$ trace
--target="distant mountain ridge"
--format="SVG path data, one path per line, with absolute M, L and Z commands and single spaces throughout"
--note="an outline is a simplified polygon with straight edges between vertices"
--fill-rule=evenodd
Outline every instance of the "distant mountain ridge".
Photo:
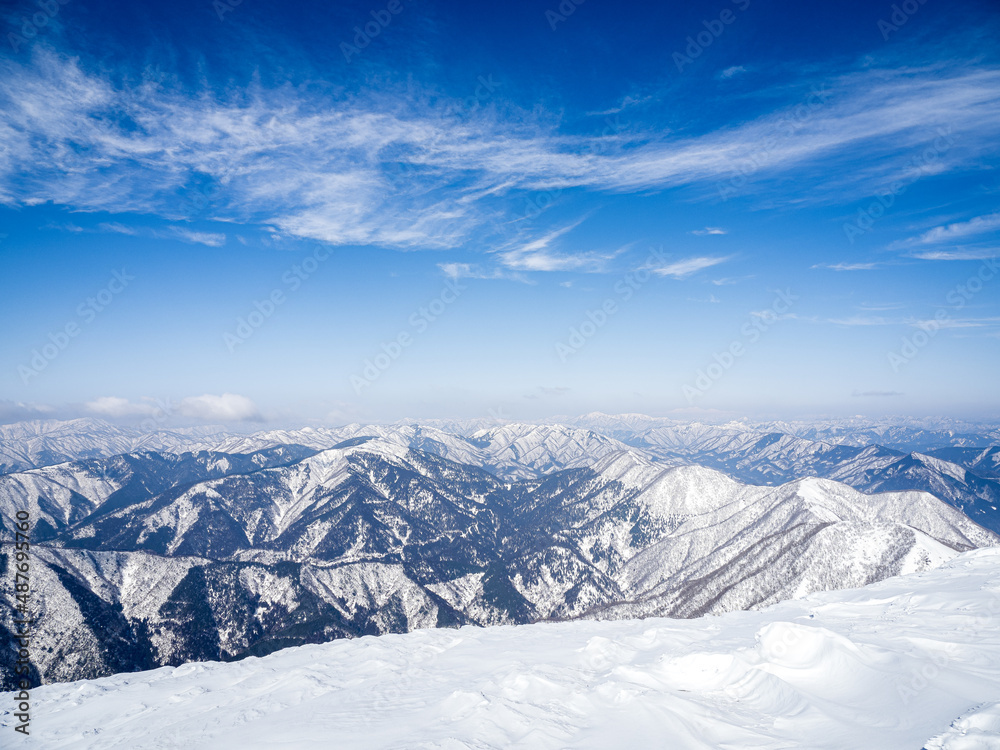
M 658 615 L 685 617 L 758 607 L 814 591 L 863 585 L 892 575 L 932 568 L 968 549 L 1000 544 L 1000 538 L 930 493 L 911 491 L 866 495 L 833 480 L 808 478 L 773 486 L 748 485 L 716 470 L 691 464 L 675 465 L 660 456 L 586 429 L 555 425 L 501 425 L 459 436 L 430 426 L 399 425 L 221 436 L 248 453 L 139 451 L 0 475 L 0 517 L 8 529 L 18 509 L 29 509 L 35 522 L 33 574 L 40 610 L 35 667 L 44 681 L 69 680 L 158 665 L 265 653 L 285 646 L 367 634 L 466 624 L 526 623 L 540 620 Z M 740 445 L 795 454 L 795 442 L 759 441 Z M 920 464 L 936 479 L 956 470 L 930 456 Z M 12 610 L 0 604 L 0 640 L 8 640 Z M 0 568 L 9 565 L 9 545 L 4 545 Z
M 939 457 L 959 463 L 975 460 L 976 450 L 1000 446 L 1000 425 L 976 424 L 955 420 L 898 420 L 886 423 L 858 418 L 809 422 L 732 422 L 717 424 L 657 418 L 637 414 L 609 415 L 596 412 L 584 416 L 524 424 L 494 419 L 401 421 L 394 424 L 371 425 L 353 424 L 337 427 L 312 427 L 235 432 L 220 426 L 186 427 L 147 431 L 92 418 L 68 420 L 38 420 L 0 425 L 0 473 L 7 473 L 84 458 L 103 457 L 141 450 L 180 452 L 211 450 L 232 453 L 250 453 L 262 448 L 295 443 L 322 450 L 357 435 L 370 434 L 386 437 L 396 435 L 414 448 L 413 438 L 424 433 L 455 438 L 473 438 L 508 427 L 522 431 L 544 426 L 579 429 L 638 447 L 645 441 L 680 455 L 695 455 L 725 443 L 777 434 L 832 446 L 857 447 L 879 446 L 902 453 L 957 450 Z M 993 451 L 992 472 L 1000 471 L 1000 463 Z
M 884 425 L 864 419 L 837 420 L 817 424 L 773 423 L 759 427 L 734 422 L 718 425 L 662 419 L 636 415 L 605 415 L 596 413 L 573 419 L 574 425 L 513 423 L 484 425 L 484 420 L 434 422 L 424 425 L 408 421 L 391 425 L 349 425 L 334 428 L 308 427 L 292 430 L 266 430 L 245 434 L 210 428 L 143 433 L 96 420 L 34 422 L 0 427 L 0 467 L 9 472 L 59 463 L 81 457 L 103 457 L 139 450 L 179 453 L 197 451 L 249 454 L 284 445 L 299 445 L 320 451 L 357 437 L 376 437 L 484 469 L 503 479 L 525 479 L 560 470 L 587 466 L 608 454 L 627 449 L 669 466 L 693 464 L 715 468 L 748 483 L 772 485 L 814 476 L 834 479 L 867 493 L 888 490 L 924 490 L 957 507 L 985 527 L 1000 532 L 1000 428 L 943 420 Z M 875 434 L 887 439 L 889 445 L 864 443 Z M 830 441 L 800 435 L 830 435 Z M 788 432 L 764 430 L 781 426 Z

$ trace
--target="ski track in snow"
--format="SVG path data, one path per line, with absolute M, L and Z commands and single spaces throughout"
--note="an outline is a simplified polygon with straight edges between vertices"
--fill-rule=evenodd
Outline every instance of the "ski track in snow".
M 304 646 L 228 664 L 200 663 L 87 681 L 49 685 L 32 691 L 31 738 L 12 731 L 11 693 L 0 695 L 0 734 L 4 748 L 129 749 L 346 748 L 383 749 L 535 748 L 810 749 L 964 750 L 1000 747 L 1000 548 L 968 552 L 934 570 L 890 579 L 862 589 L 817 594 L 769 608 L 690 620 L 583 621 L 486 628 L 437 629 Z

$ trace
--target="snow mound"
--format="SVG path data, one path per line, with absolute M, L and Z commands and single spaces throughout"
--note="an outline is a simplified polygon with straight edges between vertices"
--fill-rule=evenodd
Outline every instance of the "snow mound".
M 924 750 L 993 750 L 1000 745 L 1000 702 L 983 705 L 956 720 L 948 730 L 927 743 Z
M 690 620 L 579 621 L 513 627 L 438 629 L 305 646 L 233 663 L 201 663 L 95 680 L 50 685 L 32 691 L 31 738 L 12 732 L 12 693 L 0 695 L 0 725 L 5 747 L 94 749 L 287 747 L 308 748 L 558 748 L 669 747 L 684 750 L 727 748 L 854 748 L 960 750 L 1000 746 L 1000 548 L 966 552 L 933 571 L 890 579 L 862 589 L 819 594 L 763 610 Z

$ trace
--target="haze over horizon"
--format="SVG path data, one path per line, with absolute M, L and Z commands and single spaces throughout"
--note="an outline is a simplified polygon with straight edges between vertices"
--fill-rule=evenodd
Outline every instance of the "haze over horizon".
M 23 30 L 40 6 L 14 2 L 0 17 L 0 318 L 0 421 L 91 416 L 136 423 L 163 413 L 163 423 L 310 424 L 452 418 L 531 420 L 596 411 L 710 419 L 929 416 L 1000 421 L 1000 242 L 1000 96 L 999 15 L 993 2 L 915 3 L 907 14 L 889 2 L 789 8 L 752 0 L 667 5 L 519 2 L 479 8 L 451 2 L 306 4 L 294 8 L 204 0 L 153 7 L 102 0 L 61 4 L 32 35 Z

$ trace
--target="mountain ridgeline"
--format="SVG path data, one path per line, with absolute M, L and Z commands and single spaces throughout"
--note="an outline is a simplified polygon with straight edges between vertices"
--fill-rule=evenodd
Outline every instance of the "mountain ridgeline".
M 146 443 L 144 448 L 105 457 L 82 424 L 75 433 L 63 424 L 46 449 L 51 454 L 82 449 L 87 457 L 0 475 L 0 517 L 9 531 L 18 511 L 29 510 L 33 521 L 32 584 L 36 635 L 31 657 L 40 682 L 66 681 L 192 661 L 260 655 L 292 645 L 431 627 L 527 623 L 545 620 L 650 616 L 688 617 L 761 607 L 821 590 L 860 586 L 895 575 L 934 567 L 971 548 L 998 545 L 996 449 L 989 446 L 937 446 L 915 454 L 878 446 L 853 446 L 737 429 L 703 430 L 696 438 L 680 429 L 654 425 L 612 436 L 576 425 L 507 425 L 452 432 L 430 425 L 361 426 L 238 435 L 207 430 L 156 437 L 111 436 L 118 444 Z M 0 648 L 10 648 L 13 608 L 10 534 L 0 549 Z M 45 429 L 21 426 L 27 437 L 5 444 L 5 455 L 39 464 Z M 2 685 L 13 686 L 9 664 L 0 663 Z

